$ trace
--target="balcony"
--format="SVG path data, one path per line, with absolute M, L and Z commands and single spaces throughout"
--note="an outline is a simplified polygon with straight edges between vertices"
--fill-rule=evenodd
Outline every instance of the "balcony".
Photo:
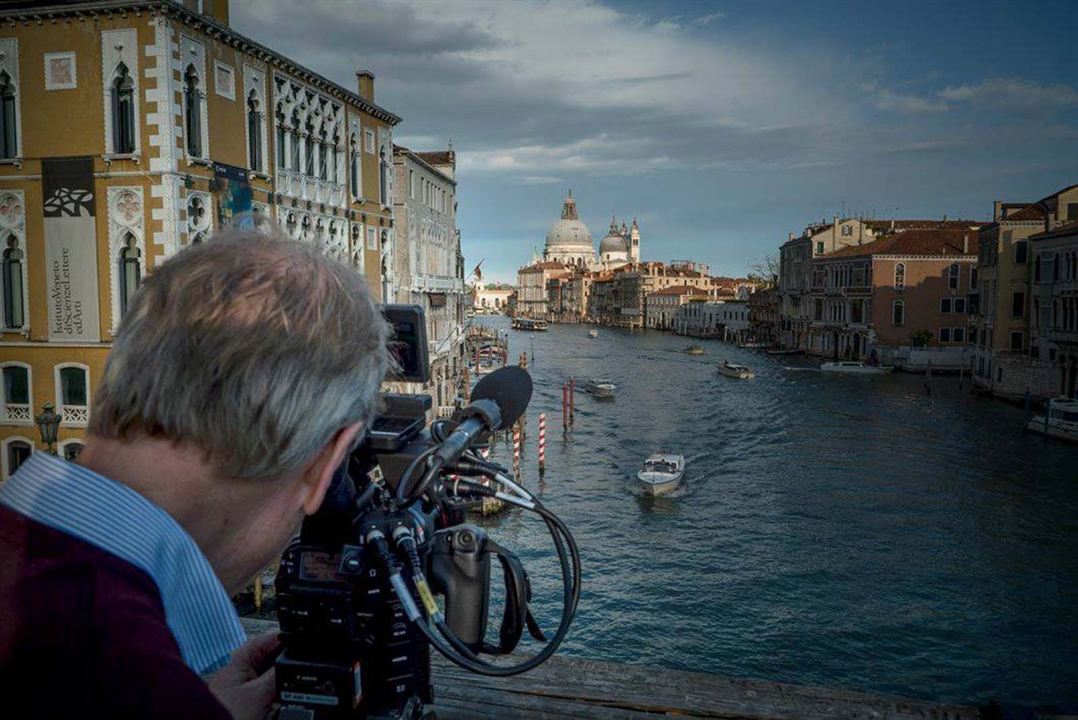
M 3 422 L 13 424 L 33 424 L 33 415 L 32 408 L 29 404 L 13 403 L 7 403 L 4 407 L 4 413 Z

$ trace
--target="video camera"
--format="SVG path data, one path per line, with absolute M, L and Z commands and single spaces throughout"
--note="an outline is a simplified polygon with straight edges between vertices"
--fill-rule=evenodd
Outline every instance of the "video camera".
M 277 609 L 284 648 L 275 665 L 280 720 L 319 720 L 331 718 L 421 718 L 424 704 L 433 702 L 430 655 L 431 646 L 455 664 L 479 674 L 510 676 L 538 666 L 556 651 L 572 623 L 580 591 L 580 561 L 575 541 L 564 524 L 502 469 L 474 452 L 494 432 L 509 428 L 524 413 L 533 391 L 530 376 L 522 368 L 504 367 L 482 378 L 472 391 L 472 402 L 448 420 L 438 420 L 425 430 L 430 395 L 385 394 L 383 411 L 346 463 L 338 470 L 321 509 L 305 521 L 300 534 L 283 553 L 277 577 Z M 481 658 L 481 654 L 505 655 L 515 649 L 525 627 L 536 640 L 547 641 L 528 606 L 532 594 L 527 573 L 516 555 L 493 541 L 482 528 L 465 523 L 464 504 L 490 496 L 540 515 L 548 527 L 560 562 L 563 582 L 563 609 L 558 629 L 539 653 L 516 665 L 497 665 Z M 395 331 L 390 348 L 401 370 L 392 380 L 425 383 L 429 376 L 425 324 L 420 306 L 388 305 L 383 312 Z M 504 610 L 497 644 L 487 642 L 492 555 L 500 561 L 505 587 Z

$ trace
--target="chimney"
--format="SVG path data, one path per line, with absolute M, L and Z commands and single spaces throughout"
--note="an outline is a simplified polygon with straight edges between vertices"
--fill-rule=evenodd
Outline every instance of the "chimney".
M 370 70 L 361 70 L 356 72 L 358 87 L 358 93 L 363 99 L 374 102 L 374 84 L 375 76 Z
M 969 238 L 968 234 L 964 234 L 963 239 L 963 254 L 969 254 Z
M 792 241 L 794 238 L 794 234 L 793 232 L 789 232 L 788 235 L 788 241 Z
M 1002 201 L 994 201 L 993 220 L 998 223 L 1002 218 Z

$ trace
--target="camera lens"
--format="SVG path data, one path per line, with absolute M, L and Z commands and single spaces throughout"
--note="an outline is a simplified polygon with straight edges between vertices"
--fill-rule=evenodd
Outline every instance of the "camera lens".
M 473 534 L 469 531 L 465 530 L 460 533 L 458 537 L 461 544 L 465 546 L 470 546 L 473 542 Z

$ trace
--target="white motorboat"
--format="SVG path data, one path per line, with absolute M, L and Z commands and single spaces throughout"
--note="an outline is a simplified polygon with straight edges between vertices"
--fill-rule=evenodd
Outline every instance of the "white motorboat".
M 724 376 L 736 379 L 750 379 L 754 378 L 754 372 L 748 367 L 726 361 L 716 366 L 718 372 Z
M 593 378 L 585 382 L 583 387 L 586 392 L 593 395 L 598 398 L 613 398 L 618 387 L 613 381 L 603 378 Z
M 598 331 L 595 329 L 591 329 L 588 333 L 589 337 L 593 339 L 598 337 Z
M 824 363 L 820 367 L 820 371 L 825 372 L 846 373 L 853 374 L 876 375 L 889 373 L 893 371 L 893 367 L 888 366 L 868 365 L 862 362 L 854 361 L 837 361 Z
M 1026 426 L 1029 431 L 1047 435 L 1047 436 L 1074 442 L 1078 442 L 1078 400 L 1062 397 L 1049 400 L 1045 415 L 1037 416 L 1030 419 Z
M 678 487 L 684 474 L 685 462 L 684 456 L 673 454 L 658 453 L 652 455 L 647 458 L 638 472 L 637 477 L 645 493 L 652 495 L 662 495 L 672 491 Z

